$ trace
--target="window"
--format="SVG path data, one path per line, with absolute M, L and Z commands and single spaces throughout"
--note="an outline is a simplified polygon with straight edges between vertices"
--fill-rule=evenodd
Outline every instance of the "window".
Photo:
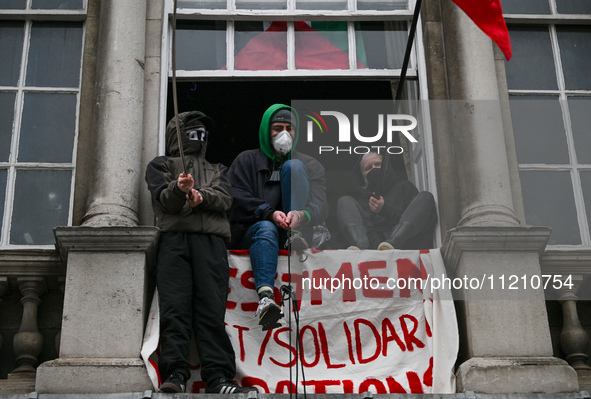
M 591 2 L 584 0 L 504 0 L 503 5 L 513 46 L 513 58 L 506 66 L 516 144 L 527 223 L 531 225 L 548 226 L 553 229 L 548 245 L 590 247 L 591 203 L 591 131 L 591 78 L 587 66 L 591 60 Z
M 70 223 L 79 100 L 85 0 L 0 0 L 0 57 L 2 64 L 0 71 L 0 223 L 1 227 L 0 248 L 27 245 L 54 245 L 53 228 Z
M 190 1 L 178 1 L 176 52 L 178 78 L 188 80 L 204 76 L 229 77 L 252 76 L 276 77 L 289 76 L 340 76 L 395 77 L 399 75 L 412 14 L 408 0 L 387 1 L 383 0 L 328 1 L 306 0 L 212 0 Z M 416 65 L 411 65 L 407 74 L 411 79 L 417 76 Z M 170 13 L 174 2 L 168 1 Z

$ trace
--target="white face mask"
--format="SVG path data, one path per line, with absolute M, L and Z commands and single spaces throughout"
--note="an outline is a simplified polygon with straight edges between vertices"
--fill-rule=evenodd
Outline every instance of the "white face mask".
M 272 145 L 275 150 L 281 155 L 285 155 L 290 152 L 292 148 L 293 142 L 291 135 L 285 130 L 284 130 L 272 138 Z

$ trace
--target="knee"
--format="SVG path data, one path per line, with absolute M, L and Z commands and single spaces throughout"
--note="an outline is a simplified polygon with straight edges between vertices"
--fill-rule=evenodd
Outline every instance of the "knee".
M 356 204 L 356 200 L 351 196 L 343 196 L 338 199 L 337 204 L 337 215 L 341 212 L 349 210 L 351 206 L 355 206 Z
M 436 220 L 437 216 L 437 210 L 433 194 L 427 191 L 423 191 L 418 194 L 416 198 L 419 203 L 422 210 L 430 214 L 432 218 Z
M 254 225 L 256 229 L 251 240 L 267 240 L 271 241 L 278 242 L 279 236 L 278 230 L 276 225 L 269 221 L 266 220 L 258 222 Z
M 305 166 L 303 162 L 296 159 L 292 159 L 285 162 L 281 169 L 281 176 L 291 176 L 293 173 L 293 176 L 307 176 L 307 171 Z
M 434 197 L 432 193 L 427 191 L 422 191 L 417 195 L 417 199 L 418 199 L 430 205 L 435 205 L 435 202 Z

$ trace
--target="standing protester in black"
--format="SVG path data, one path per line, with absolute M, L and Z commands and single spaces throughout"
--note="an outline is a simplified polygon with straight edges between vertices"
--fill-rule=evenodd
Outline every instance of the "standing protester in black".
M 160 375 L 166 378 L 160 387 L 161 392 L 176 393 L 185 392 L 186 382 L 190 376 L 190 338 L 193 330 L 201 365 L 201 379 L 206 382 L 206 393 L 238 393 L 258 390 L 254 388 L 243 388 L 232 383 L 236 372 L 234 351 L 225 329 L 225 316 L 229 279 L 229 269 L 226 246 L 230 238 L 230 228 L 226 214 L 232 204 L 231 186 L 226 177 L 226 168 L 220 164 L 210 164 L 205 158 L 208 131 L 213 127 L 213 121 L 198 110 L 179 114 L 182 142 L 178 143 L 175 118 L 168 123 L 166 135 L 166 156 L 157 157 L 148 164 L 146 178 L 151 195 L 157 225 L 161 230 L 157 267 L 157 285 L 159 297 L 161 350 L 159 360 Z M 178 145 L 183 145 L 186 163 L 183 168 Z

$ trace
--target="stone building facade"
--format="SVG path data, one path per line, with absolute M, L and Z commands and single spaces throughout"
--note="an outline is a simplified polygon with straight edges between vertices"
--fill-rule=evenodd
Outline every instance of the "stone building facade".
M 139 356 L 152 287 L 151 275 L 159 231 L 153 225 L 150 197 L 142 177 L 147 163 L 163 151 L 163 129 L 171 114 L 170 61 L 172 0 L 111 0 L 0 0 L 0 50 L 2 66 L 0 85 L 0 393 L 101 393 L 151 390 L 151 385 Z M 467 292 L 457 303 L 461 350 L 457 366 L 457 391 L 491 393 L 576 392 L 586 387 L 589 315 L 584 298 L 591 269 L 591 161 L 586 150 L 591 93 L 591 81 L 585 72 L 589 54 L 591 10 L 586 0 L 503 1 L 514 48 L 514 59 L 506 63 L 501 52 L 451 0 L 424 0 L 409 79 L 415 98 L 430 99 L 430 127 L 406 164 L 411 181 L 436 195 L 440 217 L 435 245 L 441 248 L 449 275 L 481 278 L 483 274 L 572 276 L 573 286 L 547 299 L 542 288 L 520 291 Z M 179 1 L 179 43 L 183 53 L 178 60 L 184 107 L 228 104 L 214 119 L 242 112 L 247 120 L 250 102 L 264 109 L 273 101 L 264 94 L 314 85 L 371 99 L 376 86 L 394 88 L 400 75 L 400 57 L 392 55 L 392 47 L 402 48 L 415 1 L 350 1 L 269 0 L 193 1 Z M 373 47 L 365 43 L 365 69 L 355 68 L 354 57 L 348 69 L 298 69 L 293 47 L 299 21 L 341 22 L 346 27 L 337 29 L 359 53 L 358 35 L 379 32 L 384 39 Z M 287 21 L 286 68 L 267 71 L 233 65 L 241 44 L 273 21 Z M 233 153 L 248 148 L 238 127 L 219 124 Z M 509 99 L 539 101 L 547 101 L 535 110 L 513 106 Z M 537 136 L 519 122 L 536 120 Z

